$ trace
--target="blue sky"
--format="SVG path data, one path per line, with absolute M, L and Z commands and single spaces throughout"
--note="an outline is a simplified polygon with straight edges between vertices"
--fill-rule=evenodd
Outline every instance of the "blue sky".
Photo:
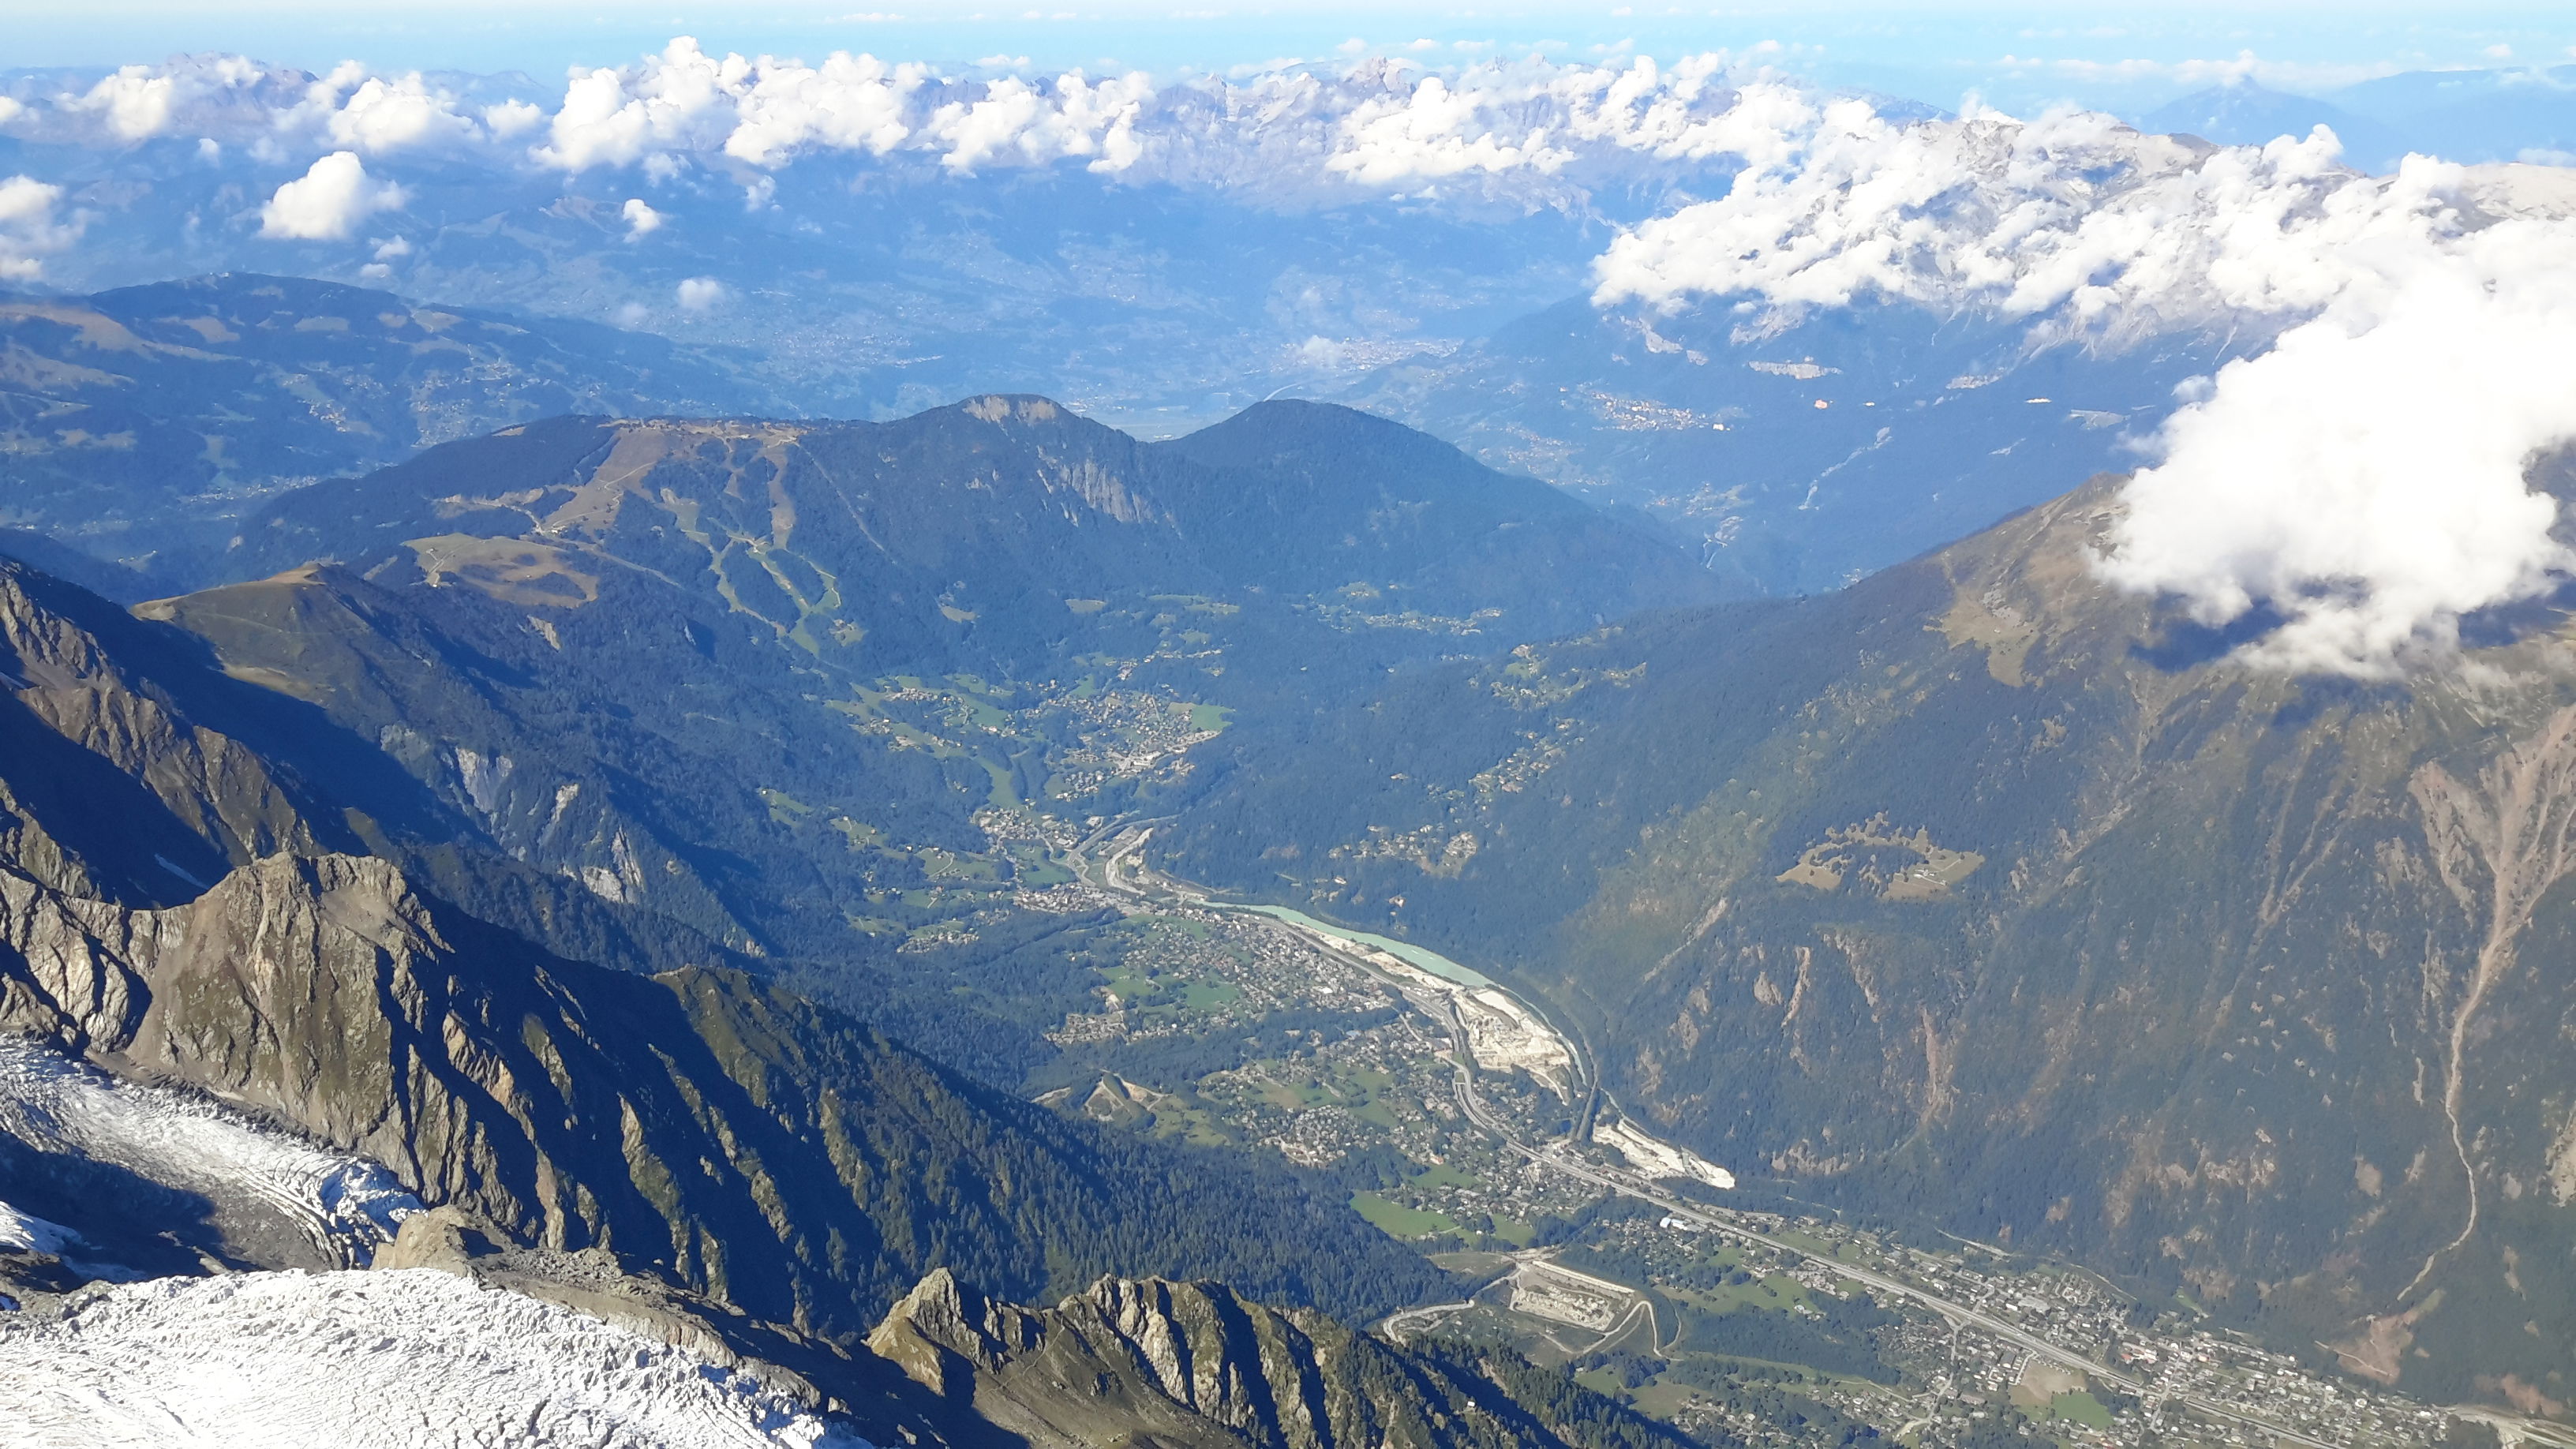
M 213 6 L 162 0 L 0 0 L 9 35 L 0 60 L 9 67 L 108 65 L 214 48 L 319 70 L 347 57 L 385 68 L 520 70 L 550 80 L 570 66 L 618 64 L 679 34 L 696 35 L 709 49 L 819 56 L 839 48 L 962 67 L 990 57 L 1026 58 L 1034 68 L 1147 69 L 1161 77 L 1289 59 L 1334 60 L 1351 43 L 1440 63 L 1539 48 L 1564 59 L 1771 46 L 1780 65 L 1831 84 L 1865 86 L 1950 107 L 1969 92 L 2012 110 L 2063 98 L 2133 114 L 2243 67 L 2274 88 L 2320 93 L 2373 75 L 2412 69 L 2569 64 L 2576 56 L 2576 9 L 2563 5 L 2199 4 L 2117 7 L 1861 4 L 1247 5 L 1218 0 L 1035 0 L 844 0 L 642 5 L 533 0 L 358 4 L 295 0 Z

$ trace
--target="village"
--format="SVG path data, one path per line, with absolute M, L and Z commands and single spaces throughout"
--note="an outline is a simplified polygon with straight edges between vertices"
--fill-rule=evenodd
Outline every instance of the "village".
M 1099 994 L 1099 1010 L 1071 1014 L 1050 1037 L 1065 1047 L 1230 1035 L 1258 1054 L 1187 1079 L 1151 1083 L 1105 1074 L 1092 1086 L 1049 1094 L 1057 1107 L 1148 1132 L 1261 1147 L 1350 1184 L 1352 1205 L 1382 1230 L 1420 1246 L 1462 1281 L 1459 1301 L 1398 1314 L 1382 1330 L 1501 1338 L 1683 1428 L 1758 1443 L 1827 1443 L 1858 1429 L 1924 1449 L 2052 1442 L 2070 1446 L 2297 1445 L 2315 1449 L 2414 1449 L 2491 1431 L 2485 1425 L 2264 1348 L 2176 1301 L 2151 1306 L 2094 1273 L 1977 1243 L 1851 1224 L 1828 1212 L 1745 1211 L 1725 1204 L 1735 1176 L 1603 1109 L 1574 1142 L 1581 1064 L 1518 999 L 1482 978 L 1451 979 L 1388 948 L 1329 928 L 1176 897 L 1148 869 L 1136 863 L 1045 892 L 1124 909 L 1139 939 Z M 1294 1018 L 1296 1027 L 1263 1035 L 1261 1022 Z M 1649 1205 L 1687 1184 L 1672 1212 Z

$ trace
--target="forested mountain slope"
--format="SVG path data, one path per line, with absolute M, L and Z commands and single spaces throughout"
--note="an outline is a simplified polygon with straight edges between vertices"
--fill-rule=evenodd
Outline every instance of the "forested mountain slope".
M 1042 398 L 992 396 L 886 423 L 557 419 L 433 450 L 404 466 L 291 494 L 249 522 L 226 570 L 243 579 L 326 558 L 378 579 L 465 584 L 561 619 L 607 596 L 617 605 L 657 583 L 791 643 L 821 665 L 874 672 L 968 662 L 1017 674 L 1081 649 L 1083 634 L 1135 624 L 1138 606 L 1216 599 L 1220 617 L 1250 608 L 1271 631 L 1291 627 L 1264 603 L 1346 631 L 1404 636 L 1388 649 L 1538 637 L 1646 606 L 1706 601 L 1716 591 L 1684 550 L 1644 521 L 1603 513 L 1533 480 L 1490 472 L 1433 439 L 1344 408 L 1269 402 L 1192 437 L 1147 445 Z
M 2576 662 L 2555 609 L 2479 621 L 2465 659 L 2386 682 L 2295 676 L 2238 663 L 2222 637 L 2113 590 L 2088 565 L 2121 505 L 2110 478 L 1832 597 L 1645 617 L 1239 728 L 1220 741 L 1202 794 L 1166 836 L 1177 872 L 1437 944 L 1556 999 L 1591 1038 L 1611 1090 L 1667 1133 L 1740 1173 L 1885 1212 L 1923 1211 L 1974 1236 L 2078 1254 L 2296 1343 L 2331 1342 L 2345 1367 L 2430 1394 L 2492 1392 L 2503 1374 L 2556 1400 L 2571 1371 L 2576 1307 L 2550 1290 L 2576 1249 L 2576 1080 L 2566 1051 L 2576 913 Z
M 1147 807 L 1193 769 L 1187 750 L 1238 717 L 1276 712 L 1440 657 L 1472 655 L 1641 605 L 1709 597 L 1708 577 L 1652 528 L 1481 468 L 1436 441 L 1346 409 L 1275 403 L 1174 445 L 1146 445 L 1038 399 L 985 398 L 889 425 L 551 419 L 283 498 L 251 526 L 230 565 L 254 579 L 144 606 L 195 635 L 262 709 L 327 717 L 353 780 L 335 796 L 371 821 L 370 848 L 471 911 L 581 960 L 672 964 L 718 950 L 791 971 L 950 1061 L 1012 1086 L 1054 1051 L 1038 1034 L 1086 1001 L 1090 975 L 1035 966 L 1043 981 L 1013 984 L 989 960 L 1083 923 L 1014 906 L 1018 889 L 1055 878 L 1025 825 L 1033 805 L 1075 818 Z
M 1233 1160 L 1106 1135 L 960 1080 L 866 1028 L 728 968 L 720 952 L 649 975 L 567 960 L 435 896 L 366 845 L 375 823 L 331 794 L 368 749 L 293 701 L 219 674 L 197 640 L 11 564 L 0 564 L 0 671 L 7 673 L 0 906 L 0 1023 L 57 1042 L 115 1070 L 189 1085 L 384 1165 L 425 1200 L 465 1205 L 527 1242 L 562 1249 L 599 1245 L 755 1316 L 825 1333 L 858 1333 L 922 1271 L 949 1264 L 1020 1295 L 1066 1291 L 1102 1272 L 1170 1272 L 1231 1279 L 1264 1296 L 1367 1313 L 1416 1297 L 1438 1281 L 1427 1265 L 1298 1182 Z M 385 764 L 385 796 L 399 804 L 409 778 Z

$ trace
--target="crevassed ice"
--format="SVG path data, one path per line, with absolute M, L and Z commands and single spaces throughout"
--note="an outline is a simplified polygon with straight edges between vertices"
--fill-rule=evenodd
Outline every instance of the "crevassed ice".
M 116 1164 L 163 1185 L 198 1193 L 218 1203 L 237 1202 L 293 1221 L 331 1261 L 362 1267 L 420 1202 L 379 1164 L 327 1151 L 200 1097 L 114 1079 L 29 1039 L 0 1035 L 0 1131 L 36 1149 Z
M 574 1444 L 610 1449 L 866 1449 L 866 1442 L 830 1426 L 745 1375 L 578 1313 L 430 1269 L 389 1272 L 259 1273 L 208 1279 L 164 1279 L 119 1287 L 55 1324 L 0 1325 L 0 1422 L 19 1449 L 245 1449 L 432 1448 L 509 1444 Z

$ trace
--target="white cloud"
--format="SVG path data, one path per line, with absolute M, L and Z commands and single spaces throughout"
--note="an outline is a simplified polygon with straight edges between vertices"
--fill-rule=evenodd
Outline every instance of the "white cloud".
M 2117 348 L 2181 331 L 2226 334 L 2258 354 L 2226 366 L 2168 422 L 2133 485 L 2104 576 L 2129 589 L 2178 595 L 2198 619 L 2216 625 L 2264 605 L 2288 621 L 2247 651 L 2257 664 L 2378 675 L 2451 648 L 2462 614 L 2553 589 L 2576 562 L 2550 535 L 2558 507 L 2525 491 L 2524 471 L 2538 452 L 2576 439 L 2576 210 L 2550 175 L 2519 167 L 2475 172 L 2415 156 L 2386 178 L 2343 168 L 2332 133 L 2226 150 L 2138 134 L 2100 115 L 2061 111 L 2027 123 L 1989 112 L 1907 125 L 1850 100 L 1825 104 L 1745 86 L 1729 145 L 1751 160 L 1720 199 L 1686 207 L 1621 235 L 1596 263 L 1596 302 L 1673 310 L 1708 300 L 1747 299 L 1772 326 L 1810 310 L 1877 301 L 2028 322 L 2028 344 Z
M 889 67 L 871 55 L 832 54 L 820 68 L 774 62 L 765 57 L 754 68 L 752 84 L 737 99 L 739 121 L 725 142 L 725 154 L 752 164 L 772 168 L 783 165 L 798 148 L 810 145 L 883 155 L 912 134 L 905 117 L 907 100 L 928 76 L 924 66 Z
M 57 214 L 63 188 L 20 174 L 0 180 L 0 281 L 25 282 L 41 276 L 44 257 L 67 250 L 79 237 L 88 218 L 77 213 L 67 218 Z
M 1399 185 L 1467 173 L 1552 175 L 1577 169 L 1614 175 L 1641 161 L 1668 163 L 1735 162 L 1770 166 L 1794 147 L 1794 136 L 1814 126 L 1817 110 L 1808 91 L 1755 73 L 1744 76 L 1727 52 L 1686 56 L 1667 69 L 1646 56 L 1615 66 L 1554 65 L 1542 59 L 1480 65 L 1451 76 L 1428 74 L 1407 86 L 1388 71 L 1381 93 L 1356 104 L 1341 118 L 1327 169 L 1366 185 Z
M 511 99 L 484 108 L 481 114 L 486 131 L 496 139 L 506 141 L 545 123 L 546 113 L 541 106 L 522 100 Z
M 1343 123 L 1343 144 L 1327 162 L 1328 168 L 1365 184 L 1384 185 L 1453 175 L 1470 170 L 1497 172 L 1527 167 L 1543 171 L 1557 171 L 1573 159 L 1572 153 L 1549 145 L 1545 126 L 1508 134 L 1478 127 L 1480 106 L 1474 94 L 1454 91 L 1441 76 L 1424 78 L 1409 94 L 1363 105 Z
M 431 92 L 416 73 L 391 82 L 379 77 L 362 81 L 327 121 L 327 133 L 333 142 L 374 156 L 440 142 L 456 143 L 475 139 L 479 130 L 474 120 L 458 111 L 453 96 Z
M 621 216 L 628 227 L 630 239 L 639 238 L 659 229 L 664 223 L 665 217 L 640 198 L 628 198 L 621 211 Z
M 171 123 L 177 97 L 177 78 L 167 74 L 155 74 L 151 66 L 129 65 L 95 83 L 83 96 L 63 102 L 61 110 L 99 114 L 111 135 L 121 142 L 137 142 L 157 135 Z
M 2099 114 L 2058 111 L 2027 124 L 1988 112 L 1950 121 L 1893 124 L 1852 100 L 1799 115 L 1785 108 L 1772 164 L 1742 171 L 1723 198 L 1685 208 L 1619 237 L 1596 263 L 1596 302 L 1680 307 L 1696 297 L 1747 293 L 1786 313 L 1877 296 L 1946 311 L 1976 308 L 2004 316 L 2042 318 L 2050 332 L 2112 341 L 2197 326 L 2290 325 L 2367 279 L 2372 247 L 2422 247 L 2452 224 L 2447 192 L 2456 172 L 2417 159 L 2385 180 L 2344 170 L 2331 132 L 2216 152 L 2134 132 Z
M 575 71 L 562 107 L 553 119 L 549 143 L 533 153 L 540 162 L 576 172 L 599 166 L 623 166 L 681 153 L 719 150 L 732 159 L 771 169 L 786 164 L 799 148 L 810 146 L 884 154 L 910 136 L 906 100 L 928 77 L 926 66 L 888 66 L 871 56 L 835 53 L 819 68 L 767 57 L 707 56 L 693 39 L 681 37 L 638 68 Z
M 204 55 L 179 58 L 163 66 L 128 65 L 97 81 L 82 93 L 55 96 L 47 115 L 22 119 L 39 121 L 43 139 L 126 146 L 172 133 L 222 131 L 225 125 L 265 125 L 271 110 L 291 106 L 304 78 L 297 72 L 273 71 L 236 55 Z
M 347 238 L 358 223 L 373 214 L 402 207 L 408 198 L 403 187 L 370 177 L 355 152 L 342 150 L 316 160 L 304 176 L 281 185 L 261 212 L 261 236 L 284 239 L 335 240 Z
M 2252 663 L 2374 676 L 2450 651 L 2463 613 L 2544 594 L 2566 578 L 2576 557 L 2549 537 L 2559 511 L 2554 499 L 2526 491 L 2525 473 L 2536 454 L 2576 439 L 2576 279 L 2565 266 L 2576 232 L 2566 221 L 2514 217 L 2418 251 L 2381 251 L 2382 287 L 2356 288 L 2323 316 L 2287 331 L 2267 354 L 2222 368 L 2209 397 L 2175 414 L 2161 436 L 2163 462 L 2135 475 L 2104 575 L 2130 589 L 2179 594 L 2203 623 L 2225 623 L 2263 602 L 2288 621 L 2246 651 Z
M 1101 172 L 1300 197 L 1354 186 L 1406 192 L 1444 179 L 1533 205 L 1582 206 L 1585 186 L 1632 184 L 1640 166 L 1688 166 L 1729 157 L 1730 134 L 1749 125 L 1724 53 L 1693 57 L 1664 70 L 1648 59 L 1602 66 L 1556 65 L 1535 55 L 1436 75 L 1410 59 L 1360 59 L 1338 77 L 1289 58 L 1156 91 L 1142 73 L 938 77 L 927 68 L 841 52 L 814 66 L 768 56 L 712 55 L 684 36 L 631 66 L 573 71 L 552 115 L 519 100 L 473 108 L 416 76 L 375 76 L 351 62 L 322 77 L 263 69 L 237 57 L 195 58 L 121 72 L 42 114 L 49 138 L 99 143 L 186 127 L 273 164 L 343 149 L 371 158 L 412 147 L 490 145 L 544 127 L 526 157 L 565 172 L 632 167 L 665 182 L 690 169 L 776 171 L 813 152 L 934 158 L 953 174 L 1078 160 Z
M 572 72 L 563 103 L 551 123 L 549 143 L 532 153 L 540 162 L 577 173 L 594 167 L 631 165 L 654 153 L 714 148 L 732 128 L 731 90 L 746 80 L 751 63 L 736 55 L 719 62 L 704 55 L 693 38 L 675 38 L 658 57 L 632 71 L 604 68 Z
M 702 276 L 682 280 L 675 289 L 675 300 L 682 310 L 689 312 L 706 312 L 728 298 L 728 289 L 717 278 Z
M 5 127 L 25 114 L 28 108 L 21 102 L 12 97 L 0 96 L 0 127 Z
M 1089 170 L 1114 173 L 1132 167 L 1142 154 L 1142 143 L 1134 131 L 1144 106 L 1154 95 L 1149 79 L 1140 72 L 1094 84 L 1075 72 L 1058 78 L 1052 100 L 1041 87 L 1011 76 L 992 81 L 978 100 L 941 105 L 922 130 L 925 138 L 946 146 L 940 164 L 955 173 L 970 174 L 995 161 L 1040 164 L 1070 157 L 1093 157 Z

